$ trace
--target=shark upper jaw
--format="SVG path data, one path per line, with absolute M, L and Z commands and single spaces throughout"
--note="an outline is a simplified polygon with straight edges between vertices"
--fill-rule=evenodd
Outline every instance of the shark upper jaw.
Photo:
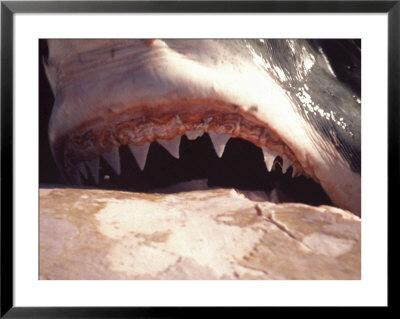
M 218 156 L 222 156 L 227 140 L 231 137 L 240 137 L 262 148 L 266 166 L 269 171 L 276 156 L 283 158 L 282 166 L 285 171 L 292 165 L 294 175 L 300 174 L 310 177 L 322 186 L 334 204 L 360 215 L 360 175 L 353 172 L 339 153 L 298 114 L 290 99 L 276 81 L 266 72 L 248 61 L 239 60 L 215 65 L 198 62 L 168 47 L 164 41 L 156 40 L 149 43 L 143 42 L 136 43 L 132 50 L 125 51 L 118 63 L 112 61 L 119 53 L 114 51 L 110 62 L 104 57 L 97 57 L 97 62 L 89 67 L 73 68 L 75 60 L 62 59 L 62 65 L 50 59 L 47 68 L 47 74 L 55 96 L 55 102 L 49 126 L 49 136 L 53 154 L 59 167 L 70 179 L 75 180 L 86 173 L 85 166 L 95 179 L 98 159 L 102 155 L 119 174 L 118 146 L 129 145 L 140 167 L 144 168 L 149 142 L 158 141 L 175 157 L 179 156 L 179 137 L 185 134 L 190 140 L 205 132 L 209 133 Z M 143 55 L 150 49 L 151 54 Z M 103 58 L 109 62 L 101 63 Z
M 174 111 L 163 114 L 155 110 L 162 108 L 158 105 L 155 109 L 152 117 L 147 113 L 138 118 L 132 110 L 132 117 L 127 116 L 128 111 L 114 116 L 111 124 L 99 125 L 97 121 L 90 127 L 84 126 L 79 134 L 69 135 L 61 145 L 62 153 L 57 149 L 55 153 L 64 155 L 58 157 L 63 163 L 63 168 L 67 175 L 75 178 L 79 176 L 78 172 L 82 172 L 82 163 L 86 163 L 93 175 L 94 180 L 98 182 L 97 170 L 93 166 L 99 166 L 94 162 L 102 155 L 118 175 L 121 171 L 118 150 L 119 146 L 125 145 L 129 147 L 142 171 L 145 165 L 150 143 L 157 141 L 161 145 L 175 158 L 180 158 L 179 149 L 181 136 L 185 135 L 190 140 L 194 140 L 206 133 L 208 133 L 217 155 L 220 159 L 230 138 L 240 138 L 248 141 L 261 148 L 263 153 L 266 166 L 270 172 L 277 156 L 282 158 L 282 170 L 284 174 L 291 165 L 293 169 L 292 173 L 293 177 L 304 173 L 300 164 L 288 146 L 283 143 L 276 134 L 254 118 L 241 114 L 237 106 L 230 106 L 230 112 L 227 112 L 228 107 L 223 107 L 215 101 L 203 101 L 204 104 L 199 105 L 200 101 L 196 101 L 196 106 L 203 110 L 208 110 L 204 113 L 179 113 L 181 101 L 174 101 Z M 186 106 L 188 101 L 184 101 Z

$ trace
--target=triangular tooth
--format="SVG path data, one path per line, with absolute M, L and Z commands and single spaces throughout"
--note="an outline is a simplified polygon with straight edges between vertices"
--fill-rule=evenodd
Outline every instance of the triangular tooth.
M 282 158 L 282 172 L 284 175 L 287 171 L 287 169 L 294 163 L 285 155 L 283 155 Z
M 121 172 L 120 167 L 120 162 L 119 149 L 117 146 L 113 146 L 113 148 L 108 152 L 102 154 L 103 157 L 108 163 L 116 173 L 118 175 L 120 175 Z
M 217 132 L 210 131 L 208 133 L 213 144 L 213 145 L 218 157 L 221 158 L 224 152 L 224 150 L 228 141 L 231 137 L 231 135 L 227 134 L 215 133 Z
M 292 169 L 292 173 L 291 177 L 293 178 L 297 176 L 297 171 L 293 165 Z
M 265 163 L 268 171 L 270 172 L 273 166 L 274 162 L 275 159 L 278 154 L 278 153 L 263 146 L 264 147 L 261 147 L 263 152 L 264 160 Z
M 88 177 L 88 176 L 86 168 L 83 162 L 80 162 L 76 164 L 76 167 L 82 175 L 87 181 Z
M 143 171 L 144 168 L 146 163 L 148 152 L 150 145 L 150 143 L 146 143 L 142 145 L 128 145 L 132 153 L 135 158 L 138 165 L 141 170 Z
M 99 157 L 97 157 L 93 159 L 85 162 L 87 167 L 88 167 L 91 174 L 96 184 L 99 184 Z
M 181 138 L 181 136 L 177 135 L 179 136 L 175 136 L 173 139 L 169 140 L 163 140 L 161 139 L 156 141 L 161 145 L 174 157 L 178 159 L 180 158 L 179 150 Z
M 190 130 L 185 132 L 185 134 L 189 140 L 193 140 L 197 139 L 197 138 L 202 136 L 204 134 L 204 130 L 202 129 L 197 129 L 193 130 Z

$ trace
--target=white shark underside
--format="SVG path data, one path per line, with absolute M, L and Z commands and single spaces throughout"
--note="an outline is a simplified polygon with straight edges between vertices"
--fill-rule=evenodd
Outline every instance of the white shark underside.
M 129 146 L 141 169 L 145 166 L 150 142 L 157 141 L 178 158 L 180 137 L 185 134 L 190 139 L 194 139 L 205 132 L 209 134 L 218 156 L 222 156 L 226 144 L 230 137 L 239 137 L 261 147 L 268 171 L 277 155 L 283 159 L 283 173 L 292 165 L 294 174 L 309 176 L 321 185 L 335 205 L 361 215 L 361 198 L 360 173 L 355 170 L 346 153 L 348 146 L 343 147 L 341 136 L 345 136 L 359 147 L 359 134 L 348 128 L 356 121 L 341 117 L 336 110 L 327 110 L 313 94 L 320 91 L 310 86 L 309 75 L 321 74 L 324 78 L 314 84 L 323 86 L 326 81 L 337 83 L 338 90 L 334 95 L 342 97 L 336 102 L 349 101 L 350 105 L 339 105 L 339 109 L 359 108 L 359 98 L 353 99 L 350 90 L 340 84 L 323 51 L 313 50 L 306 41 L 283 41 L 288 49 L 285 53 L 288 64 L 294 64 L 289 68 L 283 68 L 267 57 L 269 40 L 48 40 L 49 56 L 46 66 L 46 72 L 55 97 L 55 101 L 49 127 L 49 136 L 53 154 L 61 171 L 72 181 L 90 173 L 96 181 L 100 155 L 106 159 L 118 174 L 120 170 L 118 148 L 121 144 Z M 331 126 L 325 131 L 310 123 L 320 118 Z M 360 121 L 359 110 L 355 117 Z

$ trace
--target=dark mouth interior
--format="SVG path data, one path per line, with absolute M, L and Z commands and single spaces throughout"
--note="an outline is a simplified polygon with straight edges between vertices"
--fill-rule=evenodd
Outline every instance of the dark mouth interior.
M 268 173 L 264 163 L 261 149 L 249 142 L 239 138 L 231 138 L 227 144 L 223 156 L 218 158 L 207 133 L 195 140 L 188 140 L 186 136 L 182 136 L 180 148 L 180 158 L 176 159 L 167 152 L 162 146 L 155 142 L 151 144 L 144 170 L 140 170 L 135 159 L 127 146 L 123 145 L 119 148 L 121 164 L 121 174 L 117 175 L 104 159 L 100 157 L 99 183 L 97 185 L 89 173 L 87 180 L 81 177 L 83 185 L 107 189 L 141 192 L 173 193 L 175 192 L 217 187 L 222 188 L 233 188 L 248 194 L 249 192 L 258 194 L 258 198 L 266 199 L 276 202 L 299 202 L 312 205 L 331 205 L 330 200 L 319 184 L 305 177 L 292 178 L 292 168 L 289 168 L 286 174 L 282 174 L 279 157 L 275 160 L 274 169 Z

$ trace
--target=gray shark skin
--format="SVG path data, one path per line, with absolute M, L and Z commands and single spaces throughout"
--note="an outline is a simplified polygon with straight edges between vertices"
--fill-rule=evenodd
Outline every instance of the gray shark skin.
M 218 157 L 223 157 L 232 140 L 241 139 L 249 142 L 259 148 L 265 163 L 266 175 L 279 164 L 283 174 L 290 172 L 293 177 L 306 176 L 320 185 L 335 205 L 361 216 L 361 134 L 360 47 L 344 41 L 241 39 L 224 39 L 84 40 L 55 40 L 48 40 L 49 56 L 44 62 L 47 76 L 55 99 L 49 125 L 49 139 L 55 162 L 67 181 L 74 184 L 81 184 L 88 180 L 98 184 L 101 161 L 107 162 L 117 175 L 121 175 L 120 147 L 128 147 L 136 159 L 138 170 L 148 170 L 148 154 L 150 146 L 155 141 L 175 158 L 182 158 L 181 137 L 193 141 L 207 133 Z M 341 55 L 344 51 L 351 63 L 332 58 L 332 54 Z

